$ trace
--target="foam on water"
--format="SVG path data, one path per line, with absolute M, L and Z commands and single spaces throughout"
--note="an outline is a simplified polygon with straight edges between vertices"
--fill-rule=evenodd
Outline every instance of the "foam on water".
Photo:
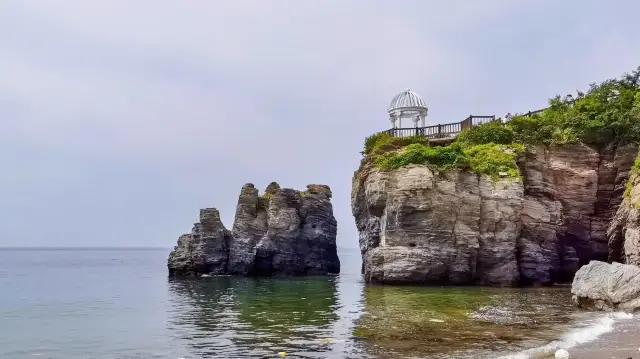
M 502 356 L 496 359 L 532 359 L 551 358 L 557 350 L 562 349 L 568 350 L 582 344 L 590 342 L 596 339 L 602 335 L 613 330 L 615 322 L 620 320 L 633 319 L 633 314 L 621 312 L 601 314 L 596 318 L 587 326 L 573 329 L 564 334 L 561 339 L 550 343 L 543 346 L 526 350 L 518 353 Z

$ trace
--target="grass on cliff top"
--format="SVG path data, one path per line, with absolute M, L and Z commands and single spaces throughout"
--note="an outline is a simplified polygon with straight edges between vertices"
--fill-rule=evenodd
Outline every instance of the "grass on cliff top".
M 427 138 L 419 136 L 400 138 L 395 138 L 381 132 L 365 139 L 364 161 L 371 161 L 381 168 L 393 169 L 412 164 L 426 164 L 439 171 L 445 171 L 452 168 L 469 168 L 478 173 L 485 174 L 495 178 L 502 172 L 507 173 L 507 177 L 514 178 L 521 176 L 515 160 L 517 152 L 523 150 L 525 145 L 546 145 L 580 143 L 601 147 L 621 145 L 640 142 L 640 66 L 634 71 L 619 78 L 607 80 L 597 85 L 593 83 L 586 93 L 578 91 L 575 96 L 555 97 L 549 100 L 549 108 L 532 116 L 517 115 L 504 125 L 499 122 L 492 122 L 464 130 L 453 143 L 447 146 L 430 147 Z M 640 162 L 635 168 L 640 173 Z

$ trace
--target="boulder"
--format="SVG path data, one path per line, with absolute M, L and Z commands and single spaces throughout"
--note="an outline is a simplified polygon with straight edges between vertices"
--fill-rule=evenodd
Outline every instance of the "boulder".
M 624 311 L 631 312 L 640 310 L 640 267 L 618 263 L 609 263 L 598 261 L 593 261 L 578 270 L 575 275 L 571 290 L 574 303 L 580 307 L 587 309 L 592 309 L 610 311 Z

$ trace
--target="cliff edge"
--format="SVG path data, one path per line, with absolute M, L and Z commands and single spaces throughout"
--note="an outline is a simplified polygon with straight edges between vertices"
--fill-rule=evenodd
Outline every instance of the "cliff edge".
M 337 223 L 333 215 L 331 200 L 332 193 L 327 185 L 308 185 L 305 192 L 281 187 L 273 181 L 267 188 L 264 195 L 260 196 L 253 184 L 248 183 L 242 187 L 239 197 L 232 231 L 227 230 L 222 223 L 218 211 L 214 208 L 201 209 L 200 214 L 200 222 L 196 223 L 190 233 L 179 237 L 177 245 L 170 254 L 168 260 L 169 274 L 173 276 L 198 276 L 206 274 L 225 274 L 255 276 L 290 275 L 322 275 L 339 273 L 340 267 L 336 245 Z

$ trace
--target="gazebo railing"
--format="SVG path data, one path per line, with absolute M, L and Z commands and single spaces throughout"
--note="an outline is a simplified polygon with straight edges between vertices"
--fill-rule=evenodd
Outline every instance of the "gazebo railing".
M 489 116 L 473 116 L 473 115 L 460 122 L 445 124 L 441 124 L 423 127 L 403 128 L 394 128 L 384 131 L 391 136 L 396 137 L 423 136 L 429 138 L 441 138 L 454 137 L 462 131 L 462 130 L 485 123 L 496 120 L 495 115 Z
M 479 116 L 471 115 L 462 121 L 457 123 L 442 124 L 424 127 L 402 128 L 393 128 L 383 132 L 385 132 L 394 137 L 423 136 L 430 138 L 447 138 L 454 137 L 459 134 L 462 130 L 497 120 L 495 115 L 485 116 Z M 549 108 L 549 107 L 541 109 L 527 112 L 519 116 L 532 116 L 541 113 Z M 576 99 L 566 101 L 570 106 L 576 103 Z

